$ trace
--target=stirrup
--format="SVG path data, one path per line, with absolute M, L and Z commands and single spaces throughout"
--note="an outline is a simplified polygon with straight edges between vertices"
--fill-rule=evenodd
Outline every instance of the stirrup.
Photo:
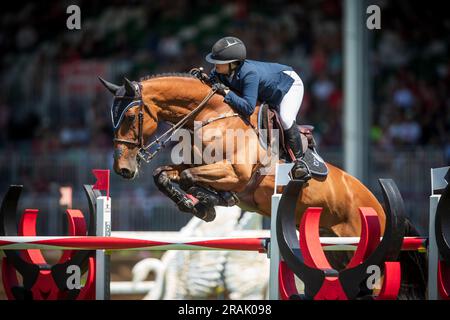
M 292 169 L 291 168 L 291 173 L 293 180 L 299 180 L 305 182 L 311 179 L 312 177 L 311 173 L 308 167 L 304 161 L 303 159 L 297 159 L 294 163 L 294 165 Z M 295 173 L 298 170 L 303 172 L 303 175 L 297 177 Z

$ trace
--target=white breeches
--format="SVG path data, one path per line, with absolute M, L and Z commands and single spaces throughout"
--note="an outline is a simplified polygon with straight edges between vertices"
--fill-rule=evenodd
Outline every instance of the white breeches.
M 283 71 L 295 80 L 288 92 L 284 96 L 280 104 L 280 118 L 283 129 L 287 130 L 291 127 L 296 119 L 298 113 L 300 109 L 304 93 L 304 88 L 303 83 L 301 79 L 295 71 Z

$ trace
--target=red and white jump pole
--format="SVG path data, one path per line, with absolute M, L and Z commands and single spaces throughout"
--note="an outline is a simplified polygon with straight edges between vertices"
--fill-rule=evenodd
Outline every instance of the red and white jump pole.
M 166 237 L 120 237 L 98 236 L 40 236 L 36 237 L 18 236 L 0 237 L 0 250 L 22 250 L 29 249 L 52 250 L 96 250 L 119 251 L 155 251 L 178 250 L 188 250 L 195 251 L 199 250 L 218 251 L 256 251 L 262 253 L 266 252 L 267 244 L 271 239 L 267 237 L 249 237 L 231 238 L 219 237 L 211 238 L 197 237 L 181 238 L 174 240 L 169 239 Z M 355 251 L 360 238 L 358 237 L 344 237 L 340 238 L 332 237 L 321 237 L 320 239 L 325 251 Z M 426 250 L 427 238 L 419 237 L 405 237 L 403 243 L 402 250 L 411 251 L 419 251 Z

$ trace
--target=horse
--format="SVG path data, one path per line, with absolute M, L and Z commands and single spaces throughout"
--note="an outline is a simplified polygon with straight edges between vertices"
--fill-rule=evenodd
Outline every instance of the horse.
M 274 191 L 274 174 L 258 175 L 262 166 L 258 155 L 268 155 L 269 151 L 264 149 L 258 141 L 257 126 L 257 112 L 248 118 L 241 117 L 224 100 L 223 96 L 212 92 L 209 85 L 191 74 L 167 73 L 142 78 L 138 83 L 125 78 L 122 86 L 116 85 L 100 78 L 101 83 L 114 95 L 112 111 L 114 129 L 114 171 L 127 180 L 137 177 L 141 161 L 152 158 L 154 154 L 146 157 L 147 144 L 161 122 L 166 122 L 175 126 L 181 123 L 183 128 L 202 137 L 200 146 L 192 146 L 191 157 L 202 156 L 202 150 L 209 150 L 221 144 L 223 151 L 217 162 L 207 162 L 203 160 L 192 163 L 169 164 L 157 168 L 153 175 L 156 184 L 161 191 L 177 204 L 181 211 L 190 212 L 207 221 L 214 218 L 214 205 L 239 206 L 244 210 L 253 211 L 269 217 L 271 212 L 271 197 Z M 306 182 L 298 197 L 296 218 L 298 223 L 307 207 L 323 207 L 320 223 L 320 236 L 353 237 L 360 236 L 361 224 L 358 207 L 372 207 L 377 213 L 383 235 L 385 226 L 385 213 L 381 204 L 370 190 L 356 178 L 328 162 L 328 175 L 324 177 L 314 177 Z M 229 129 L 242 130 L 247 133 L 244 143 L 232 146 L 231 158 L 225 151 L 230 142 L 226 139 L 216 139 L 206 132 L 215 132 L 224 137 Z M 349 253 L 327 252 L 332 267 L 342 269 L 350 257 Z M 408 279 L 416 282 L 419 293 L 408 292 L 407 296 L 421 297 L 426 285 L 418 280 L 424 276 Z M 406 265 L 420 273 L 417 259 L 403 254 Z M 245 161 L 230 161 L 244 155 Z M 156 140 L 157 144 L 161 145 L 161 140 Z M 256 110 L 261 107 L 258 103 Z

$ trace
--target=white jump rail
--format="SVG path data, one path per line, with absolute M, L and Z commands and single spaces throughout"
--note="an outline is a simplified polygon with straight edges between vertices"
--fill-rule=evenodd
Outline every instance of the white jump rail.
M 120 295 L 129 295 L 131 294 L 136 295 L 140 295 L 147 294 L 149 291 L 153 290 L 155 286 L 154 281 L 148 281 L 138 282 L 134 283 L 130 281 L 115 281 L 110 283 L 110 290 L 111 294 Z

